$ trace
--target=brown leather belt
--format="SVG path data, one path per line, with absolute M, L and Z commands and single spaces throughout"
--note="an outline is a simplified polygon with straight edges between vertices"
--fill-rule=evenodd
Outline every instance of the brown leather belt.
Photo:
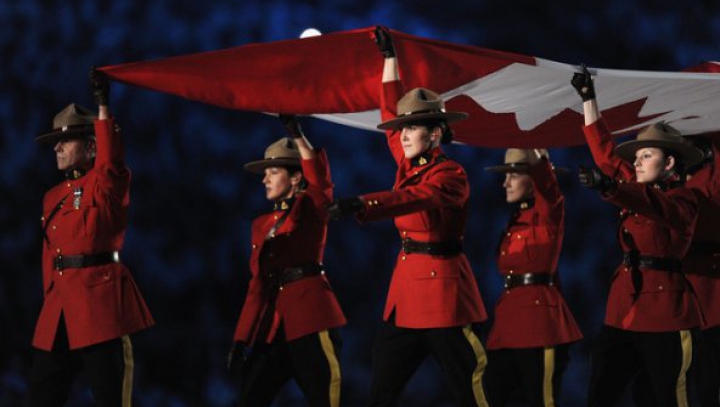
M 82 268 L 91 267 L 114 263 L 119 263 L 119 254 L 116 250 L 112 252 L 106 252 L 93 254 L 77 255 L 59 255 L 54 258 L 53 262 L 55 270 L 60 271 L 70 268 Z
M 527 273 L 523 274 L 507 274 L 504 279 L 504 288 L 508 290 L 522 286 L 537 285 L 546 285 L 551 286 L 555 285 L 555 276 L 548 273 Z
M 304 278 L 316 276 L 324 273 L 324 267 L 320 264 L 312 264 L 312 265 L 293 267 L 287 267 L 277 271 L 268 273 L 268 278 L 273 287 L 277 289 L 281 289 L 285 285 Z
M 625 252 L 624 254 L 623 263 L 627 266 L 639 268 L 645 268 L 662 271 L 675 272 L 681 271 L 681 260 L 674 258 L 664 258 L 642 255 L 641 255 L 636 252 Z
M 462 253 L 462 242 L 459 240 L 452 240 L 437 242 L 423 242 L 415 241 L 409 238 L 405 238 L 402 242 L 402 249 L 405 254 L 424 254 L 440 256 L 454 256 Z

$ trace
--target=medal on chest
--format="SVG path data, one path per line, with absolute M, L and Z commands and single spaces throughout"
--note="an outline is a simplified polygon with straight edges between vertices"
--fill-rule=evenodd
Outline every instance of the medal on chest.
M 83 191 L 82 187 L 76 187 L 73 192 L 73 207 L 75 210 L 79 210 L 81 203 L 83 192 Z

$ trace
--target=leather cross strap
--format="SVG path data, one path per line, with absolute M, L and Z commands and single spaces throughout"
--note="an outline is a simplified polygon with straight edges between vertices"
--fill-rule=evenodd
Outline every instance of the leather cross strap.
M 43 229 L 43 235 L 47 245 L 49 246 L 49 238 L 47 232 L 48 227 L 49 229 L 50 222 L 62 207 L 66 198 L 70 196 L 70 193 L 68 193 L 58 202 L 45 220 L 45 225 Z
M 265 237 L 265 240 L 269 240 L 275 237 L 275 235 L 277 231 L 283 224 L 289 215 L 291 209 L 287 209 L 268 232 Z

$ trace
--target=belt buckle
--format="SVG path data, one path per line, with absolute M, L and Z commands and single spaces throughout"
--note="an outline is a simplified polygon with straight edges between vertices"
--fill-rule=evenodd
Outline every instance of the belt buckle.
M 59 255 L 55 257 L 54 262 L 54 267 L 56 271 L 60 271 L 64 270 L 64 267 L 62 263 L 63 258 L 62 255 Z
M 411 240 L 410 238 L 406 237 L 402 240 L 402 250 L 404 254 L 410 254 L 409 243 L 410 245 Z
M 505 281 L 503 285 L 506 290 L 511 290 L 509 289 L 513 288 L 512 281 L 512 275 L 508 274 L 505 277 Z

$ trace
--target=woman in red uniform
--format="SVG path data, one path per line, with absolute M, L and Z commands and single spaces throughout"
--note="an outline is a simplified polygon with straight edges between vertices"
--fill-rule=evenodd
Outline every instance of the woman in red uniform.
M 517 388 L 522 388 L 529 406 L 556 406 L 563 374 L 569 360 L 568 347 L 570 343 L 581 339 L 582 335 L 558 288 L 557 267 L 564 231 L 564 200 L 546 150 L 527 150 L 510 148 L 506 151 L 505 165 L 490 167 L 486 170 L 505 174 L 504 186 L 507 202 L 517 206 L 502 236 L 497 255 L 498 268 L 504 279 L 504 291 L 496 306 L 494 324 L 487 339 L 488 365 L 484 380 L 488 402 L 493 407 L 506 406 L 512 393 Z
M 621 207 L 621 228 L 618 235 L 625 259 L 613 275 L 610 287 L 604 326 L 595 343 L 592 358 L 591 378 L 588 401 L 590 406 L 611 406 L 617 404 L 624 389 L 636 374 L 644 368 L 648 372 L 654 398 L 660 406 L 687 406 L 687 373 L 692 357 L 691 329 L 701 326 L 702 318 L 695 296 L 681 271 L 681 260 L 687 253 L 694 233 L 698 210 L 697 198 L 693 192 L 683 186 L 685 168 L 702 161 L 702 152 L 683 139 L 675 129 L 664 123 L 654 124 L 640 132 L 636 140 L 625 142 L 616 147 L 612 135 L 598 112 L 591 75 L 585 69 L 573 77 L 572 83 L 582 98 L 585 117 L 584 133 L 599 170 L 581 170 L 580 179 L 584 186 L 601 191 L 603 199 Z
M 441 140 L 450 141 L 447 123 L 465 118 L 465 113 L 445 112 L 443 100 L 434 92 L 421 88 L 413 89 L 398 101 L 402 89 L 389 33 L 379 28 L 376 32 L 376 39 L 385 58 L 381 109 L 384 122 L 377 127 L 385 130 L 390 150 L 398 165 L 393 191 L 378 192 L 336 201 L 327 211 L 332 218 L 339 218 L 354 215 L 364 221 L 393 218 L 403 243 L 391 281 L 384 313 L 386 325 L 376 341 L 370 399 L 370 406 L 397 406 L 402 390 L 425 358 L 432 356 L 437 360 L 448 379 L 454 397 L 461 406 L 487 406 L 481 381 L 487 358 L 472 325 L 486 319 L 486 314 L 470 264 L 462 251 L 462 241 L 467 217 L 469 190 L 466 173 L 461 166 L 444 155 L 439 145 Z
M 238 322 L 228 363 L 231 371 L 242 376 L 239 403 L 243 407 L 269 406 L 281 387 L 290 379 L 295 379 L 311 407 L 339 407 L 341 378 L 337 353 L 341 345 L 337 330 L 346 321 L 322 266 L 327 230 L 325 207 L 332 201 L 332 186 L 327 158 L 324 150 L 314 150 L 293 117 L 280 116 L 292 138 L 283 138 L 266 148 L 264 159 L 245 164 L 246 171 L 264 175 L 263 182 L 267 199 L 274 203 L 273 211 L 258 217 L 252 222 L 252 245 L 250 257 L 251 278 L 246 299 Z
M 704 320 L 700 330 L 695 332 L 696 357 L 693 362 L 694 381 L 702 407 L 720 407 L 720 229 L 720 175 L 718 168 L 720 164 L 719 138 L 715 138 L 711 141 L 706 139 L 707 162 L 694 173 L 687 183 L 687 187 L 695 191 L 699 201 L 697 227 L 689 250 L 683 261 L 683 271 L 692 285 L 703 313 Z M 690 137 L 691 142 L 701 143 L 701 137 Z

